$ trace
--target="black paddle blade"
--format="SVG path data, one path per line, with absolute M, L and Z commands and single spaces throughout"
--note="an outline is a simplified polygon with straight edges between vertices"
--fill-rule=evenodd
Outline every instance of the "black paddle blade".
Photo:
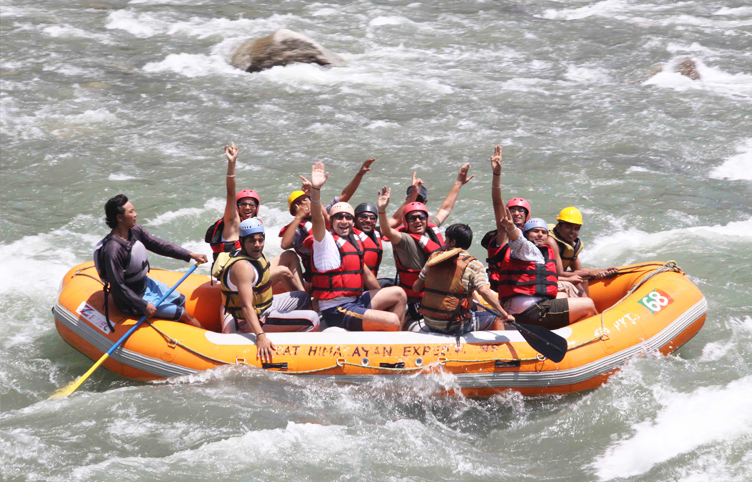
M 547 328 L 539 326 L 506 321 L 516 328 L 531 347 L 547 358 L 557 363 L 565 357 L 568 346 L 566 339 L 552 332 Z

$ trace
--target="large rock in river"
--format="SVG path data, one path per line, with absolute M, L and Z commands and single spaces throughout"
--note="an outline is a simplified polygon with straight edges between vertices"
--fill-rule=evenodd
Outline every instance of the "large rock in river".
M 328 50 L 313 40 L 299 33 L 285 29 L 281 29 L 269 36 L 259 39 L 249 39 L 241 44 L 231 57 L 231 64 L 235 67 L 250 72 L 256 72 L 276 66 L 299 62 L 306 63 L 314 63 L 324 66 L 346 66 L 346 61 L 341 57 Z

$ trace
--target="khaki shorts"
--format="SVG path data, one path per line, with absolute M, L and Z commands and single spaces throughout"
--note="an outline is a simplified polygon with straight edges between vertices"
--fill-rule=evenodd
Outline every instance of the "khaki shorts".
M 521 313 L 513 315 L 517 322 L 542 326 L 551 329 L 556 329 L 569 325 L 569 307 L 567 298 L 560 298 L 558 299 L 539 301 Z

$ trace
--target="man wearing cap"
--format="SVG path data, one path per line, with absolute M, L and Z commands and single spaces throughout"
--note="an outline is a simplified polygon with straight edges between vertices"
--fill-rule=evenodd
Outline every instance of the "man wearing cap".
M 292 192 L 288 198 L 288 206 L 290 214 L 294 216 L 293 221 L 283 228 L 278 235 L 282 238 L 280 244 L 283 250 L 293 249 L 301 259 L 299 264 L 296 257 L 293 263 L 283 263 L 289 266 L 294 273 L 300 273 L 301 278 L 310 283 L 311 278 L 311 251 L 303 245 L 304 240 L 312 234 L 311 211 L 311 182 L 303 176 L 299 176 L 303 182 L 302 189 Z M 328 217 L 328 211 L 331 206 L 339 202 L 347 202 L 353 196 L 360 184 L 365 174 L 371 170 L 370 166 L 376 159 L 368 159 L 362 165 L 354 177 L 342 191 L 340 195 L 334 197 L 328 207 L 324 217 Z M 282 254 L 289 257 L 292 253 L 286 252 Z M 299 269 L 302 262 L 303 270 Z
M 431 255 L 413 286 L 415 292 L 425 292 L 421 302 L 420 312 L 424 317 L 422 322 L 414 325 L 411 329 L 415 330 L 419 326 L 421 331 L 430 331 L 448 334 L 460 334 L 472 331 L 489 330 L 504 330 L 503 321 L 510 319 L 500 304 L 496 295 L 490 288 L 484 265 L 468 253 L 467 249 L 471 246 L 473 234 L 471 228 L 465 224 L 453 224 L 446 229 L 446 250 Z M 489 311 L 473 311 L 473 296 L 476 290 L 491 307 L 505 317 L 502 321 Z
M 515 224 L 510 210 L 505 207 L 505 216 L 498 222 L 509 238 L 509 248 L 506 252 L 501 266 L 498 295 L 506 311 L 514 316 L 517 322 L 535 324 L 551 329 L 559 328 L 596 314 L 594 303 L 590 298 L 557 298 L 557 269 L 555 256 L 552 249 L 545 243 L 548 236 L 548 226 L 542 218 L 529 219 L 521 231 Z
M 582 213 L 575 207 L 568 207 L 561 210 L 558 216 L 556 225 L 549 225 L 550 233 L 547 243 L 561 260 L 561 271 L 557 274 L 561 277 L 569 275 L 569 279 L 565 281 L 559 280 L 559 291 L 564 292 L 571 296 L 589 296 L 588 281 L 581 278 L 586 277 L 596 279 L 601 279 L 607 276 L 618 274 L 618 269 L 614 267 L 606 269 L 593 269 L 583 268 L 579 259 L 579 255 L 584 245 L 579 238 L 579 233 L 583 223 Z M 573 284 L 579 287 L 575 288 Z
M 323 319 L 329 325 L 353 331 L 399 331 L 404 323 L 406 297 L 403 291 L 397 287 L 379 288 L 379 284 L 370 269 L 365 266 L 363 245 L 354 233 L 354 209 L 346 202 L 335 203 L 330 209 L 331 231 L 327 231 L 323 205 L 321 205 L 321 188 L 329 177 L 320 161 L 312 166 L 311 187 L 312 234 L 305 242 L 312 250 L 311 266 L 313 271 L 311 293 L 314 298 L 318 300 Z
M 258 219 L 246 219 L 239 225 L 241 249 L 233 253 L 222 253 L 218 259 L 213 271 L 220 280 L 223 304 L 226 312 L 222 321 L 222 333 L 242 332 L 255 334 L 258 347 L 258 357 L 265 361 L 270 361 L 275 347 L 264 332 L 298 332 L 317 331 L 319 327 L 319 318 L 316 312 L 310 310 L 310 297 L 303 291 L 295 291 L 273 295 L 269 262 L 263 252 L 265 241 L 264 225 Z

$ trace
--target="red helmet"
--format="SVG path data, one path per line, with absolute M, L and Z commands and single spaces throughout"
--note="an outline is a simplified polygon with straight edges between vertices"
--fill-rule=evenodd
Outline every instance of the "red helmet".
M 513 198 L 507 203 L 506 207 L 509 208 L 516 206 L 522 207 L 526 210 L 526 214 L 525 223 L 529 220 L 531 212 L 531 208 L 529 203 L 525 199 L 519 198 Z
M 425 212 L 426 216 L 429 215 L 427 207 L 425 204 L 418 202 L 413 202 L 405 205 L 403 211 L 403 222 L 406 227 L 407 225 L 407 215 L 412 212 L 419 211 Z
M 237 202 L 244 198 L 250 198 L 255 199 L 258 205 L 260 205 L 260 198 L 258 194 L 254 191 L 249 189 L 246 189 L 241 191 L 237 194 L 236 201 Z

